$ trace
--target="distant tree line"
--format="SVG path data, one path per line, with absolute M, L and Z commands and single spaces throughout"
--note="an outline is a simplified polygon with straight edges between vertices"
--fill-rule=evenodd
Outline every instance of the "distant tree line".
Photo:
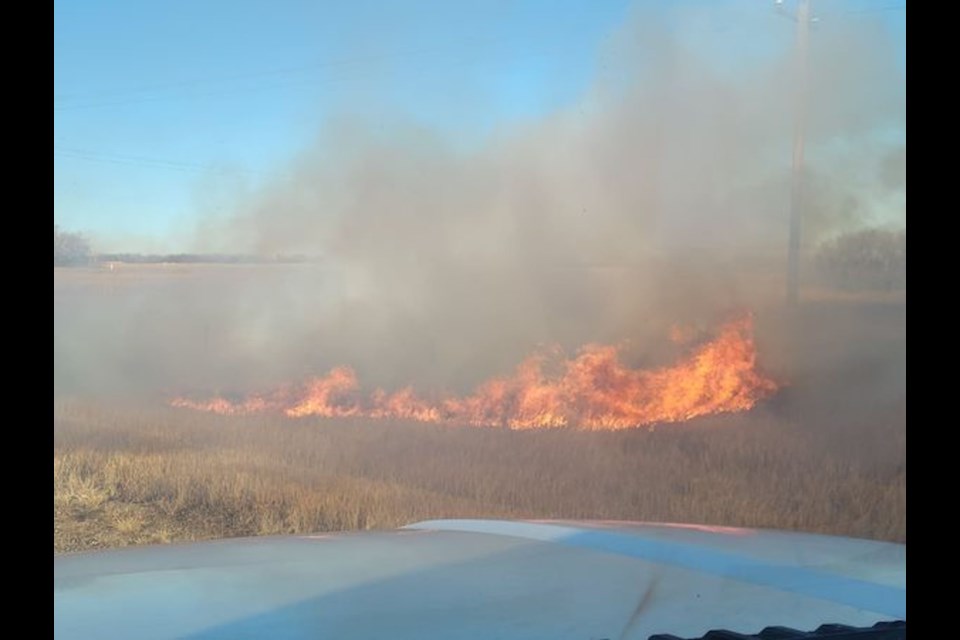
M 89 264 L 93 258 L 89 242 L 82 234 L 63 231 L 55 224 L 54 233 L 54 266 L 75 266 Z
M 816 275 L 819 281 L 845 289 L 895 290 L 906 288 L 906 230 L 867 229 L 843 235 L 819 246 L 814 259 Z
M 310 257 L 302 255 L 290 255 L 262 256 L 242 254 L 215 254 L 193 253 L 163 254 L 115 253 L 106 253 L 95 256 L 98 262 L 116 262 L 138 264 L 149 264 L 172 263 L 180 264 L 199 263 L 230 264 L 256 264 L 301 263 L 313 261 Z
M 63 231 L 55 222 L 54 231 L 54 267 L 81 266 L 103 263 L 116 263 L 149 264 L 174 263 L 182 264 L 195 263 L 236 264 L 285 264 L 315 262 L 318 258 L 300 254 L 265 256 L 242 254 L 200 253 L 152 254 L 130 253 L 108 253 L 94 254 L 88 239 L 80 233 Z

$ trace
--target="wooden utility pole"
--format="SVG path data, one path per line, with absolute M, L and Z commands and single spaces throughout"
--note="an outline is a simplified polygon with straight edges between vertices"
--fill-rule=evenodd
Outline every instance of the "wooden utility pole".
M 798 305 L 799 280 L 799 261 L 804 203 L 804 152 L 808 83 L 808 53 L 809 27 L 811 19 L 810 0 L 798 0 L 796 19 L 797 28 L 796 45 L 796 70 L 795 121 L 792 162 L 787 275 L 787 306 L 793 310 Z

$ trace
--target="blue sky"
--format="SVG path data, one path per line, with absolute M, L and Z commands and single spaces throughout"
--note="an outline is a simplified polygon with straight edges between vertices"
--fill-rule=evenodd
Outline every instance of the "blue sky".
M 474 146 L 500 126 L 541 117 L 577 101 L 595 80 L 608 41 L 628 17 L 634 4 L 625 0 L 440 2 L 436 0 L 323 2 L 281 0 L 122 2 L 59 0 L 55 3 L 54 86 L 54 220 L 65 228 L 90 234 L 102 250 L 187 250 L 191 226 L 203 215 L 227 215 L 235 199 L 282 174 L 295 157 L 316 141 L 329 117 L 347 113 L 373 123 L 399 117 L 427 125 L 455 145 Z M 701 28 L 730 36 L 713 40 L 744 56 L 765 55 L 792 44 L 792 23 L 777 17 L 772 2 L 678 1 L 641 3 L 673 12 L 685 5 L 707 10 Z M 825 20 L 884 19 L 896 35 L 905 65 L 905 2 L 896 0 L 833 0 L 814 4 Z

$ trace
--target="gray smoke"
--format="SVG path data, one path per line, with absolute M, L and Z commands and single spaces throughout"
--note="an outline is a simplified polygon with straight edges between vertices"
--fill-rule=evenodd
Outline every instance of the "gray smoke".
M 330 118 L 280 179 L 248 197 L 227 220 L 205 221 L 196 244 L 201 250 L 321 256 L 319 265 L 225 269 L 190 282 L 116 296 L 109 326 L 99 308 L 71 314 L 58 339 L 55 301 L 55 369 L 82 354 L 113 384 L 149 379 L 151 386 L 247 387 L 350 363 L 370 383 L 392 386 L 411 382 L 438 387 L 467 387 L 489 374 L 507 372 L 537 344 L 557 342 L 571 349 L 584 342 L 630 342 L 636 363 L 654 363 L 668 356 L 645 346 L 674 322 L 708 324 L 732 309 L 781 301 L 789 200 L 790 160 L 796 98 L 791 46 L 781 46 L 768 55 L 746 55 L 750 30 L 774 31 L 783 42 L 792 42 L 792 25 L 772 15 L 725 29 L 702 28 L 720 10 L 712 6 L 696 10 L 639 9 L 604 45 L 595 80 L 578 100 L 536 121 L 506 125 L 469 150 L 452 144 L 428 125 L 393 114 L 388 125 L 345 115 Z M 824 23 L 812 36 L 807 140 L 809 204 L 804 226 L 806 248 L 831 235 L 880 220 L 905 225 L 905 209 L 889 211 L 890 196 L 905 192 L 905 83 L 890 34 L 868 16 Z M 756 7 L 736 2 L 723 4 L 735 16 L 756 14 Z

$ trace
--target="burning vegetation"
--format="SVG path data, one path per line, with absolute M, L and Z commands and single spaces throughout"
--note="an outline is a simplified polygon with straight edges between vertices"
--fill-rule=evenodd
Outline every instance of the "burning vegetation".
M 682 421 L 705 415 L 747 410 L 777 390 L 777 383 L 757 370 L 752 315 L 743 315 L 723 325 L 713 338 L 701 344 L 674 365 L 651 369 L 634 369 L 622 364 L 617 347 L 593 344 L 583 346 L 573 358 L 565 358 L 556 350 L 536 354 L 521 362 L 512 375 L 488 380 L 468 396 L 431 399 L 417 395 L 411 386 L 389 394 L 380 388 L 365 396 L 355 372 L 348 367 L 336 367 L 326 375 L 264 395 L 254 395 L 235 402 L 219 396 L 202 402 L 177 397 L 170 403 L 174 406 L 228 415 L 243 415 L 262 412 L 281 413 L 289 417 L 357 417 L 528 429 L 571 426 L 592 430 L 611 430 Z

